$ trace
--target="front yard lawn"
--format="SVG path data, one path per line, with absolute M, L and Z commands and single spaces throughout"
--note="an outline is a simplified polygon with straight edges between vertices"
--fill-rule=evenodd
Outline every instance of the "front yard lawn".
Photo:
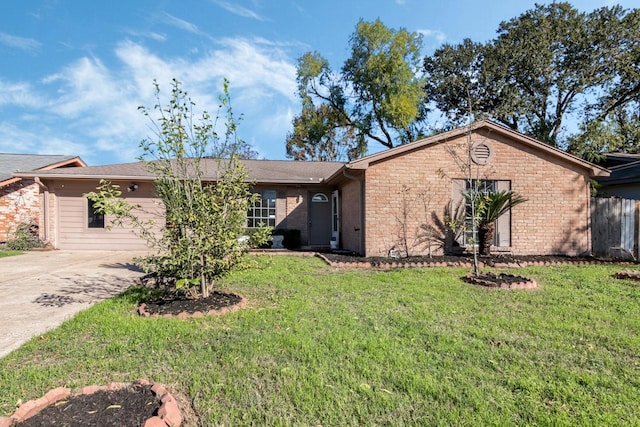
M 316 258 L 256 257 L 258 268 L 233 274 L 224 280 L 224 290 L 245 295 L 250 306 L 223 316 L 183 320 L 140 318 L 134 311 L 148 290 L 136 289 L 88 309 L 53 331 L 35 339 L 0 361 L 0 416 L 12 414 L 17 401 L 37 398 L 56 386 L 78 387 L 144 378 L 166 384 L 170 390 L 186 395 L 202 425 L 367 425 L 640 425 L 640 286 L 635 281 L 614 279 L 612 274 L 629 266 L 565 266 L 518 269 L 511 273 L 535 278 L 539 289 L 508 291 L 471 286 L 460 279 L 468 269 L 452 268 L 353 271 L 330 268 Z

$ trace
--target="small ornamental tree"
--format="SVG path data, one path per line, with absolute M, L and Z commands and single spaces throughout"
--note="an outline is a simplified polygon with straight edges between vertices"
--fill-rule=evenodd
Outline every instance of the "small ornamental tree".
M 477 230 L 479 253 L 483 256 L 487 256 L 491 255 L 491 247 L 495 233 L 495 222 L 512 208 L 528 200 L 516 192 L 510 191 L 497 191 L 486 193 L 482 193 L 477 190 L 465 193 L 465 195 L 468 205 L 475 205 L 475 215 L 473 218 L 474 226 L 474 230 Z
M 176 288 L 184 288 L 194 295 L 199 292 L 203 298 L 209 295 L 217 280 L 239 264 L 247 248 L 238 241 L 246 226 L 246 213 L 257 196 L 251 193 L 251 186 L 244 166 L 234 152 L 227 158 L 204 159 L 211 153 L 219 153 L 222 147 L 240 146 L 236 134 L 236 124 L 231 109 L 227 81 L 224 82 L 224 94 L 220 98 L 222 112 L 226 121 L 224 138 L 220 138 L 214 129 L 220 114 L 214 121 L 205 110 L 200 121 L 194 122 L 193 101 L 174 78 L 169 104 L 161 108 L 159 85 L 155 82 L 157 103 L 150 112 L 146 107 L 139 107 L 143 114 L 149 118 L 153 111 L 159 115 L 157 119 L 151 119 L 156 137 L 143 140 L 141 146 L 143 153 L 140 159 L 155 177 L 155 190 L 164 207 L 164 223 L 160 228 L 156 222 L 140 220 L 142 207 L 130 205 L 120 197 L 120 191 L 108 182 L 102 182 L 97 191 L 86 195 L 98 210 L 113 215 L 116 223 L 129 222 L 140 236 L 146 239 L 149 245 L 157 249 L 159 254 L 140 259 L 145 270 L 156 272 L 160 277 L 175 279 Z M 270 230 L 266 227 L 253 238 L 264 244 L 270 235 Z

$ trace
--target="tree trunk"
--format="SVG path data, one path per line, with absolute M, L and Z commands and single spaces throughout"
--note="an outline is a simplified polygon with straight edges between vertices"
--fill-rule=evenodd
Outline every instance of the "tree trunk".
M 206 260 L 204 254 L 201 254 L 201 265 L 202 269 L 200 274 L 201 288 L 201 293 L 203 298 L 208 298 L 209 296 L 209 283 L 207 282 L 207 278 L 205 274 L 204 275 L 204 270 L 206 266 Z
M 495 228 L 494 223 L 487 223 L 485 224 L 481 224 L 478 228 L 478 233 L 479 247 L 480 255 L 487 256 L 491 254 L 491 247 L 493 240 L 495 232 Z

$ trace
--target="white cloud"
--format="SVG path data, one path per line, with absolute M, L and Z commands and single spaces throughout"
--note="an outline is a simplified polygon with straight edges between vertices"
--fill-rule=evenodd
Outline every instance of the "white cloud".
M 141 37 L 161 42 L 163 42 L 167 40 L 167 36 L 164 34 L 159 33 L 151 31 L 146 32 L 142 32 L 134 30 L 127 30 L 126 33 L 131 36 L 137 37 Z
M 161 105 L 165 105 L 170 93 L 170 83 L 173 78 L 178 79 L 197 105 L 196 118 L 203 108 L 215 114 L 224 76 L 230 80 L 230 94 L 235 115 L 245 114 L 239 129 L 239 136 L 248 141 L 256 141 L 256 147 L 262 153 L 267 149 L 274 150 L 263 138 L 275 140 L 284 147 L 284 138 L 291 122 L 291 110 L 297 108 L 295 62 L 278 46 L 262 40 L 236 39 L 224 39 L 194 59 L 190 56 L 164 56 L 141 44 L 126 40 L 120 42 L 114 52 L 119 61 L 108 66 L 97 57 L 81 57 L 59 71 L 40 80 L 41 88 L 15 83 L 0 83 L 0 107 L 9 108 L 13 105 L 24 106 L 26 111 L 16 124 L 0 123 L 0 150 L 16 151 L 7 149 L 20 140 L 24 151 L 79 154 L 90 164 L 105 163 L 102 159 L 108 157 L 110 161 L 133 161 L 139 153 L 138 146 L 142 139 L 153 135 L 148 118 L 136 110 L 141 104 L 152 108 L 156 103 L 153 79 L 157 80 L 161 87 Z M 38 92 L 50 94 L 40 99 L 32 94 Z
M 31 86 L 26 83 L 7 83 L 0 80 L 0 105 L 8 104 L 23 107 L 36 107 L 43 102 L 43 98 L 35 93 Z
M 100 60 L 83 57 L 68 66 L 61 72 L 44 79 L 46 84 L 59 84 L 58 92 L 60 96 L 56 99 L 52 100 L 57 114 L 70 118 L 77 118 L 104 106 L 109 105 L 119 98 L 119 89 L 110 72 Z
M 260 21 L 266 20 L 261 16 L 255 12 L 249 9 L 239 5 L 223 1 L 217 0 L 213 0 L 213 3 L 228 11 L 229 12 L 242 17 L 254 19 Z
M 40 42 L 34 39 L 30 38 L 25 38 L 12 35 L 2 32 L 0 32 L 0 43 L 10 47 L 13 47 L 28 51 L 34 51 L 40 48 L 41 44 Z
M 43 126 L 35 121 L 31 127 L 18 126 L 14 123 L 0 122 L 0 148 L 0 152 L 37 154 L 54 154 L 88 156 L 92 150 L 89 146 L 75 142 L 62 136 L 56 135 L 49 126 Z
M 430 38 L 434 39 L 439 43 L 443 43 L 447 38 L 446 34 L 438 30 L 422 29 L 420 29 L 416 31 L 421 34 L 426 38 Z
M 195 34 L 202 34 L 199 28 L 194 24 L 182 19 L 176 17 L 172 15 L 165 12 L 164 14 L 165 22 L 170 25 L 188 32 Z

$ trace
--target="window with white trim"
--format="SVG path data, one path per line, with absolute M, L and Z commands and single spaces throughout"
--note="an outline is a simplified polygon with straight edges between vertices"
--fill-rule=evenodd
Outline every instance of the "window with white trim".
M 468 193 L 474 193 L 478 195 L 493 193 L 497 191 L 497 182 L 494 180 L 466 180 L 465 191 Z M 475 240 L 477 243 L 477 238 L 473 240 L 473 223 L 472 208 L 471 204 L 467 201 L 465 207 L 465 223 L 464 244 L 467 244 Z M 498 233 L 494 233 L 494 241 L 491 245 L 497 246 L 496 238 Z
M 88 205 L 87 216 L 87 228 L 98 228 L 105 229 L 105 223 L 104 214 L 98 212 L 98 210 L 95 205 L 93 201 L 87 198 Z
M 475 184 L 479 192 L 503 191 L 507 191 L 511 190 L 511 181 L 507 180 L 472 180 L 471 182 L 467 179 L 452 179 L 452 206 L 459 207 L 465 206 L 464 192 L 468 191 Z M 496 250 L 508 250 L 511 246 L 511 213 L 509 210 L 497 220 L 495 226 L 495 235 L 493 244 Z M 467 206 L 465 218 L 465 233 L 461 233 L 457 243 L 463 246 L 471 243 L 472 231 L 472 226 L 470 207 Z
M 260 226 L 268 226 L 275 227 L 276 223 L 276 199 L 277 195 L 275 190 L 264 190 L 256 192 L 261 196 L 249 209 L 247 213 L 247 227 L 252 228 L 256 228 Z

